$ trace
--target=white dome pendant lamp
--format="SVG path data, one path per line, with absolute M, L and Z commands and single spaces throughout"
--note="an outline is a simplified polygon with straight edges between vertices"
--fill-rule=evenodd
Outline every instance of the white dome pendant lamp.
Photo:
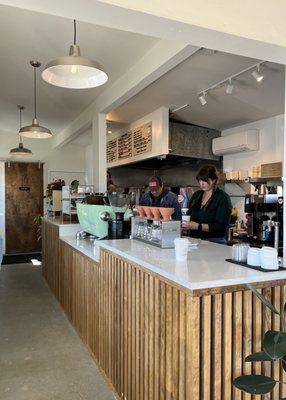
M 34 68 L 34 117 L 31 125 L 24 127 L 20 129 L 19 134 L 20 136 L 25 137 L 39 139 L 45 139 L 53 137 L 51 131 L 47 128 L 40 125 L 39 124 L 37 120 L 36 111 L 37 111 L 36 104 L 36 69 L 40 67 L 41 65 L 39 62 L 35 61 L 30 61 L 31 66 Z
M 32 151 L 27 148 L 25 148 L 23 144 L 22 138 L 19 134 L 19 143 L 18 147 L 14 148 L 10 150 L 10 155 L 17 156 L 28 156 L 33 154 Z M 24 106 L 18 105 L 17 108 L 19 109 L 20 115 L 20 130 L 22 126 L 22 110 L 24 110 Z
M 69 56 L 58 58 L 48 63 L 42 73 L 42 77 L 46 82 L 59 87 L 74 89 L 84 89 L 93 88 L 102 85 L 107 82 L 108 78 L 107 74 L 103 70 L 102 66 L 97 62 L 80 56 L 80 49 L 76 42 L 76 20 L 74 20 L 74 44 L 70 46 Z

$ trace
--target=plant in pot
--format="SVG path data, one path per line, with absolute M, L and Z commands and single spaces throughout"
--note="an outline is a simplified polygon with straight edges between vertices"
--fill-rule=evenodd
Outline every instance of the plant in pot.
M 280 331 L 269 330 L 264 335 L 262 343 L 262 351 L 248 355 L 245 359 L 246 362 L 259 362 L 280 363 L 284 371 L 286 371 L 286 304 L 285 302 L 282 314 L 276 309 L 270 301 L 269 301 L 250 284 L 246 285 L 261 301 L 267 308 L 280 317 L 281 321 L 282 330 Z M 240 390 L 253 395 L 260 395 L 272 392 L 276 385 L 280 383 L 286 384 L 286 382 L 278 381 L 269 376 L 252 374 L 250 375 L 243 375 L 234 379 L 233 385 Z M 286 400 L 285 398 L 279 400 Z
M 59 214 L 59 210 L 55 210 L 54 209 L 54 202 L 53 198 L 55 194 L 56 194 L 63 189 L 62 188 L 65 184 L 64 180 L 60 179 L 54 179 L 53 181 L 49 182 L 46 188 L 46 196 L 45 196 L 48 200 L 47 210 L 48 214 L 52 213 L 55 211 L 55 215 Z

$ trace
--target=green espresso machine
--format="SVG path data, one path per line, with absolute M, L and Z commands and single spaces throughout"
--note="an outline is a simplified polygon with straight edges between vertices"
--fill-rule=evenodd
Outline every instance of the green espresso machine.
M 107 196 L 111 205 L 77 204 L 77 212 L 79 221 L 82 231 L 86 232 L 98 239 L 118 239 L 129 238 L 130 234 L 131 226 L 130 220 L 133 215 L 132 211 L 128 207 L 130 203 L 130 195 L 115 192 Z

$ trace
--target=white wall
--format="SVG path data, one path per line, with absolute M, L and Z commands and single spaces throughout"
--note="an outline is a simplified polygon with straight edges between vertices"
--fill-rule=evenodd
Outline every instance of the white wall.
M 85 147 L 85 170 L 86 172 L 85 176 L 85 180 L 86 184 L 91 185 L 93 184 L 93 167 L 92 169 L 93 163 L 93 145 L 91 144 Z
M 283 161 L 284 126 L 284 114 L 262 120 L 261 120 L 222 131 L 222 136 L 228 135 L 249 129 L 260 129 L 260 143 L 259 150 L 254 152 L 248 152 L 229 155 L 223 157 L 223 171 L 252 170 L 252 166 L 267 163 Z M 226 184 L 225 189 L 227 193 L 231 196 L 233 206 L 237 208 L 239 218 L 245 220 L 244 205 L 244 197 L 245 193 L 238 185 L 231 183 L 233 184 Z M 251 185 L 251 191 L 255 194 L 255 188 Z
M 260 146 L 258 151 L 241 153 L 223 156 L 223 166 L 225 171 L 251 170 L 252 166 L 267 163 L 283 161 L 283 150 L 284 114 L 258 121 L 222 131 L 222 136 L 224 136 L 250 129 L 260 129 Z
M 81 177 L 82 182 L 79 183 L 85 183 L 85 147 L 69 144 L 59 149 L 53 149 L 42 161 L 45 163 L 44 168 L 44 188 L 45 188 L 49 180 L 54 177 L 67 179 L 68 176 L 73 179 L 77 179 Z

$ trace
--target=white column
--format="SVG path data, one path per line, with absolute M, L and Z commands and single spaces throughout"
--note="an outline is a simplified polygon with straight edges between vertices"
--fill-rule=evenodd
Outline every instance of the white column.
M 92 166 L 92 171 L 93 183 L 95 186 L 95 191 L 99 193 L 104 193 L 106 190 L 106 114 L 96 114 L 92 121 L 92 145 L 93 149 Z

